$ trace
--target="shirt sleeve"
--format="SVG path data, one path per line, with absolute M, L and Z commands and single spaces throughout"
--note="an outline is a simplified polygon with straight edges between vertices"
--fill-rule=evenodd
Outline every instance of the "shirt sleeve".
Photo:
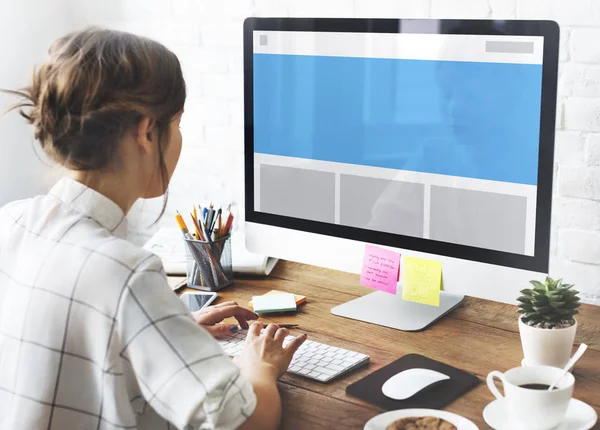
M 120 339 L 121 357 L 129 362 L 144 398 L 157 413 L 180 429 L 235 429 L 251 415 L 256 406 L 256 398 L 251 384 L 241 376 L 239 369 L 223 351 L 213 337 L 196 323 L 185 306 L 170 289 L 160 260 L 153 256 L 147 259 L 148 264 L 143 264 L 131 274 L 130 280 L 123 291 L 117 316 L 116 333 Z

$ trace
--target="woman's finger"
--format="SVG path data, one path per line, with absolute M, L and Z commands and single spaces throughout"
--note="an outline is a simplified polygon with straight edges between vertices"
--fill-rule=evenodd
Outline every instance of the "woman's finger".
M 234 301 L 228 301 L 221 303 L 212 306 L 208 309 L 213 309 L 222 307 L 234 305 L 238 305 L 238 303 Z
M 235 317 L 239 324 L 243 329 L 248 329 L 249 326 L 246 320 L 243 316 L 237 315 L 239 316 L 235 316 Z
M 284 328 L 280 328 L 276 333 L 274 338 L 278 344 L 283 344 L 284 339 L 289 335 L 289 330 Z
M 305 342 L 307 338 L 307 334 L 303 334 L 299 336 L 298 336 L 291 340 L 291 341 L 284 349 L 291 361 L 291 359 L 300 346 Z
M 254 322 L 250 327 L 247 335 L 247 339 L 253 339 L 260 336 L 261 331 L 263 327 L 263 324 L 258 322 Z
M 210 312 L 202 316 L 203 318 L 202 323 L 207 324 L 216 324 L 222 321 L 226 318 L 236 317 L 237 318 L 239 317 L 245 320 L 254 320 L 259 317 L 253 312 L 238 305 L 229 305 L 219 308 L 215 308 Z
M 275 335 L 279 327 L 277 324 L 269 324 L 265 330 L 264 335 L 265 337 L 270 338 L 274 338 Z
M 202 326 L 214 337 L 223 337 L 232 335 L 238 331 L 238 326 L 234 324 L 218 324 L 214 325 Z

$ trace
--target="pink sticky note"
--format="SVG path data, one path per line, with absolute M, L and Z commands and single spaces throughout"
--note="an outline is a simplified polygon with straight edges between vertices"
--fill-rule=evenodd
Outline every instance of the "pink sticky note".
M 400 254 L 389 250 L 366 244 L 361 275 L 360 283 L 364 286 L 393 294 L 395 294 L 399 277 Z

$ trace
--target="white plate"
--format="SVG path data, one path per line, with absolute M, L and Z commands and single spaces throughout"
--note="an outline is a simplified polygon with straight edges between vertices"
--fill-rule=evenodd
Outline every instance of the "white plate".
M 565 416 L 562 422 L 554 430 L 589 430 L 594 426 L 597 420 L 597 415 L 593 408 L 586 404 L 576 399 L 571 399 Z M 505 408 L 504 399 L 496 400 L 488 405 L 483 412 L 483 416 L 486 423 L 496 430 L 516 430 L 515 425 L 509 421 L 508 414 Z
M 429 409 L 405 409 L 403 410 L 399 410 L 391 411 L 375 416 L 365 424 L 364 430 L 385 430 L 386 426 L 397 420 L 402 418 L 431 416 L 432 417 L 440 418 L 453 424 L 459 430 L 479 430 L 477 426 L 469 420 L 458 415 L 449 412 Z

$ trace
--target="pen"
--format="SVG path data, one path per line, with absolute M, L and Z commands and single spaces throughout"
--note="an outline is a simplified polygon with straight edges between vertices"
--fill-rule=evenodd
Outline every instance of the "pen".
M 212 207 L 208 209 L 208 212 L 206 220 L 206 226 L 209 231 L 212 231 L 212 224 L 215 211 Z
M 284 328 L 288 329 L 300 327 L 299 326 L 298 324 L 282 324 L 275 322 L 274 322 L 271 324 L 275 324 L 279 326 L 279 328 Z M 271 323 L 272 322 L 263 322 L 263 323 L 265 326 Z
M 276 324 L 281 328 L 287 328 L 285 329 L 296 328 L 300 326 L 297 324 L 282 324 L 274 323 Z

